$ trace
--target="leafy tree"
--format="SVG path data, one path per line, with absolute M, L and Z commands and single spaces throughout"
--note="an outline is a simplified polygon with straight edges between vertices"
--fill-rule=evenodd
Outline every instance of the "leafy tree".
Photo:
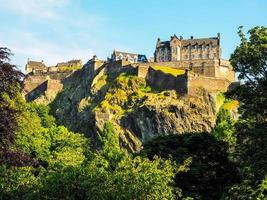
M 243 80 L 245 83 L 235 90 L 231 95 L 238 99 L 241 103 L 240 110 L 241 115 L 242 113 L 242 118 L 250 118 L 257 122 L 265 122 L 267 118 L 267 52 L 267 28 L 262 26 L 263 27 L 256 27 L 253 28 L 248 31 L 249 37 L 250 38 L 246 38 L 246 36 L 243 32 L 240 26 L 238 33 L 241 39 L 240 45 L 236 48 L 230 59 L 232 65 L 234 69 L 239 75 L 239 79 Z
M 244 84 L 229 94 L 240 100 L 240 109 L 239 109 L 241 116 L 235 126 L 236 144 L 231 156 L 238 163 L 242 178 L 242 182 L 231 187 L 225 195 L 224 199 L 266 199 L 267 194 L 266 190 L 267 158 L 267 139 L 266 141 L 267 126 L 266 122 L 267 116 L 267 75 L 267 27 L 254 27 L 248 31 L 249 37 L 247 39 L 240 26 L 238 33 L 241 39 L 241 43 L 235 50 L 231 57 L 231 62 L 234 68 L 239 74 L 239 78 L 243 80 Z
M 200 133 L 196 134 L 174 135 L 158 138 L 144 145 L 144 153 L 151 159 L 155 154 L 165 159 L 171 157 L 178 164 L 182 163 L 186 159 L 191 158 L 192 162 L 189 170 L 182 173 L 177 173 L 175 179 L 175 183 L 177 187 L 181 188 L 183 192 L 183 196 L 189 196 L 195 199 L 219 199 L 226 187 L 238 181 L 239 179 L 235 165 L 229 161 L 227 152 L 226 143 L 217 141 L 212 135 L 206 133 Z
M 152 161 L 138 156 L 134 157 L 120 150 L 118 137 L 114 132 L 112 125 L 110 123 L 106 123 L 100 140 L 104 143 L 101 152 L 95 153 L 93 157 L 80 165 L 74 166 L 69 166 L 60 170 L 52 171 L 42 179 L 42 185 L 34 197 L 34 198 L 61 199 L 143 199 L 174 199 L 174 190 L 171 185 L 174 177 L 175 166 L 171 162 L 156 158 Z M 180 189 L 175 190 L 178 196 Z
M 253 124 L 246 121 L 241 121 L 236 124 L 236 133 L 237 131 L 236 139 L 236 143 L 235 148 L 233 153 L 232 151 L 232 156 L 238 164 L 242 177 L 242 182 L 231 187 L 225 196 L 225 199 L 264 199 L 267 195 L 266 185 L 267 165 L 267 125 L 263 126 L 262 124 Z
M 16 109 L 7 101 L 11 98 L 15 98 L 20 93 L 21 89 L 23 74 L 17 70 L 16 66 L 9 63 L 11 54 L 10 50 L 6 48 L 0 47 L 0 164 L 6 164 L 10 165 L 19 166 L 31 165 L 36 164 L 31 158 L 18 149 L 13 149 L 9 147 L 13 144 L 15 135 L 14 134 L 18 126 L 16 118 L 20 113 L 20 109 Z

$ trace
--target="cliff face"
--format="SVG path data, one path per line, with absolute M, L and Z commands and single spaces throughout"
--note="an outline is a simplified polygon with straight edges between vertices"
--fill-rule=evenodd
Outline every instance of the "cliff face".
M 131 74 L 106 72 L 104 68 L 94 72 L 89 69 L 84 68 L 71 75 L 68 79 L 63 81 L 63 89 L 50 104 L 53 113 L 57 119 L 59 124 L 62 124 L 74 131 L 81 132 L 92 138 L 92 142 L 97 149 L 98 145 L 98 132 L 102 129 L 105 122 L 109 121 L 113 124 L 116 131 L 120 136 L 121 146 L 131 151 L 136 151 L 140 150 L 142 143 L 160 135 L 177 134 L 181 134 L 189 132 L 201 132 L 205 131 L 210 132 L 215 123 L 216 115 L 216 104 L 214 96 L 200 89 L 196 95 L 183 97 L 178 95 L 175 91 L 158 91 L 148 86 L 144 78 L 140 78 Z

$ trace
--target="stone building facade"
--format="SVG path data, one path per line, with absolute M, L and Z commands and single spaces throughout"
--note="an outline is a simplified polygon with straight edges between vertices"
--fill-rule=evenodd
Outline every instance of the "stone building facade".
M 220 33 L 218 33 L 216 37 L 207 38 L 195 39 L 191 36 L 191 38 L 189 39 L 183 39 L 180 35 L 179 39 L 176 35 L 170 37 L 170 41 L 162 41 L 159 39 L 157 40 L 156 49 L 154 55 L 154 61 L 156 62 L 185 61 L 191 60 L 214 59 L 220 59 L 221 57 L 220 40 Z
M 34 72 L 32 73 L 39 72 L 45 72 L 47 71 L 47 67 L 44 63 L 42 59 L 41 63 L 40 61 L 33 61 L 29 59 L 28 59 L 27 63 L 25 67 L 26 74 L 27 73 L 29 73 Z
M 111 58 L 108 60 L 112 62 L 120 60 L 126 61 L 131 63 L 135 63 L 146 62 L 148 61 L 146 56 L 141 54 L 130 53 L 126 52 L 118 51 L 114 50 L 112 54 L 111 53 Z
M 51 66 L 49 67 L 44 64 L 43 59 L 41 62 L 37 61 L 31 61 L 29 58 L 25 66 L 25 70 L 27 74 L 31 73 L 34 74 L 58 72 L 66 71 L 71 70 L 75 70 L 76 66 L 77 68 L 82 67 L 82 61 L 77 59 L 78 60 L 73 60 L 65 62 L 57 63 L 57 65 L 55 66 Z

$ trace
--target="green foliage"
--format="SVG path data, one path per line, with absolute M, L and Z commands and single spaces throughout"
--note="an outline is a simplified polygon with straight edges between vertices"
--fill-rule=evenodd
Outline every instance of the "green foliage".
M 36 112 L 38 116 L 41 120 L 41 125 L 46 128 L 48 128 L 56 125 L 55 122 L 55 118 L 51 115 L 49 114 L 50 110 L 51 109 L 47 106 L 39 104 L 38 105 L 34 103 L 31 103 L 29 109 L 33 109 L 29 112 Z
M 35 170 L 31 167 L 15 167 L 11 166 L 1 165 L 0 168 L 0 199 L 7 199 L 5 200 L 14 199 L 23 199 L 24 194 L 34 192 L 29 188 L 34 187 L 38 184 L 38 180 L 33 172 Z
M 234 124 L 235 126 L 235 120 L 232 119 L 231 115 L 229 110 L 222 108 L 217 115 L 216 124 L 212 134 L 219 140 L 226 142 L 232 148 L 236 141 L 236 138 L 234 134 L 235 133 L 235 129 Z
M 111 166 L 115 166 L 122 158 L 124 153 L 121 149 L 119 143 L 119 136 L 116 134 L 112 125 L 109 121 L 104 124 L 104 128 L 100 137 L 100 139 L 102 143 L 102 154 L 109 162 Z
M 144 145 L 144 153 L 150 158 L 157 155 L 165 159 L 171 157 L 178 165 L 187 159 L 191 159 L 190 169 L 186 170 L 182 173 L 177 173 L 175 179 L 175 185 L 183 190 L 183 196 L 192 197 L 196 199 L 219 199 L 226 187 L 236 182 L 239 178 L 237 175 L 237 170 L 234 164 L 229 161 L 227 150 L 225 143 L 216 141 L 216 139 L 211 135 L 207 133 L 200 133 L 196 134 L 175 135 L 158 138 Z
M 48 113 L 49 109 L 45 106 L 41 106 L 31 103 L 27 103 L 21 99 L 19 104 L 18 99 L 10 104 L 13 104 L 19 106 L 21 110 L 21 115 L 17 118 L 18 124 L 18 129 L 16 132 L 16 145 L 22 149 L 26 153 L 35 157 L 39 162 L 44 163 L 50 167 L 60 167 L 64 166 L 81 164 L 85 158 L 84 153 L 86 152 L 86 148 L 85 148 L 88 144 L 88 140 L 83 136 L 77 133 L 76 134 L 69 131 L 63 126 L 56 126 L 54 117 L 50 116 Z
M 162 71 L 163 72 L 167 74 L 169 74 L 175 76 L 181 75 L 185 73 L 185 71 L 183 70 L 173 68 L 164 66 L 152 66 L 153 69 Z
M 239 73 L 239 79 L 243 80 L 245 84 L 241 85 L 229 94 L 241 102 L 239 110 L 242 118 L 249 118 L 255 122 L 266 122 L 267 116 L 267 50 L 267 28 L 262 26 L 263 27 L 254 27 L 248 31 L 249 38 L 246 37 L 242 30 L 241 26 L 238 33 L 241 39 L 241 43 L 235 50 L 231 57 L 230 61 L 233 66 L 234 70 Z
M 10 103 L 13 107 L 18 107 L 23 111 L 18 118 L 19 128 L 16 133 L 16 146 L 14 148 L 20 147 L 24 152 L 33 156 L 38 162 L 38 166 L 32 166 L 23 168 L 19 167 L 0 166 L 0 198 L 3 199 L 174 199 L 174 191 L 179 195 L 180 189 L 174 190 L 171 185 L 173 180 L 175 166 L 171 162 L 156 158 L 152 161 L 138 156 L 134 157 L 129 155 L 121 150 L 119 146 L 119 138 L 114 131 L 111 123 L 106 123 L 101 134 L 101 140 L 103 144 L 102 150 L 96 153 L 91 153 L 90 147 L 88 141 L 84 136 L 70 132 L 64 127 L 55 125 L 53 117 L 48 115 L 48 108 L 45 107 L 27 103 L 22 100 L 16 101 L 9 99 Z

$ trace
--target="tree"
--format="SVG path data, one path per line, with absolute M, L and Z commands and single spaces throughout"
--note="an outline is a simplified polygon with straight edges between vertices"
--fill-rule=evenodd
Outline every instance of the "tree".
M 249 118 L 257 122 L 266 122 L 267 116 L 267 28 L 262 26 L 263 27 L 254 27 L 248 31 L 249 36 L 248 40 L 242 30 L 242 27 L 239 27 L 238 33 L 241 39 L 241 43 L 235 50 L 230 59 L 232 65 L 235 71 L 239 73 L 239 77 L 244 83 L 233 92 L 229 94 L 237 98 L 241 102 L 240 107 L 240 112 L 243 118 Z
M 234 163 L 229 162 L 226 144 L 224 142 L 218 141 L 211 135 L 207 133 L 199 133 L 193 134 L 176 135 L 172 135 L 158 138 L 145 144 L 143 152 L 151 159 L 153 156 L 157 155 L 164 159 L 170 158 L 176 161 L 177 165 L 181 164 L 185 159 L 191 158 L 192 162 L 189 170 L 182 173 L 177 173 L 175 179 L 175 185 L 181 189 L 183 193 L 183 196 L 189 196 L 195 199 L 220 199 L 226 187 L 240 180 Z
M 266 199 L 267 193 L 266 187 L 267 161 L 267 142 L 266 138 L 267 128 L 267 28 L 262 26 L 263 27 L 254 27 L 248 31 L 249 37 L 248 39 L 240 26 L 238 33 L 241 39 L 241 42 L 232 55 L 230 60 L 235 70 L 239 73 L 239 78 L 245 83 L 228 94 L 240 101 L 240 106 L 239 111 L 241 115 L 239 120 L 235 125 L 236 144 L 231 156 L 238 164 L 242 177 L 241 183 L 232 186 L 225 195 L 223 199 Z
M 21 90 L 22 81 L 23 75 L 16 67 L 16 66 L 9 63 L 11 54 L 10 50 L 6 48 L 0 47 L 0 164 L 4 164 L 3 163 L 11 165 L 20 166 L 36 164 L 30 157 L 26 155 L 18 149 L 11 149 L 10 147 L 14 142 L 15 134 L 14 134 L 18 126 L 16 118 L 20 114 L 20 110 L 16 109 L 10 105 L 9 100 L 18 96 Z

